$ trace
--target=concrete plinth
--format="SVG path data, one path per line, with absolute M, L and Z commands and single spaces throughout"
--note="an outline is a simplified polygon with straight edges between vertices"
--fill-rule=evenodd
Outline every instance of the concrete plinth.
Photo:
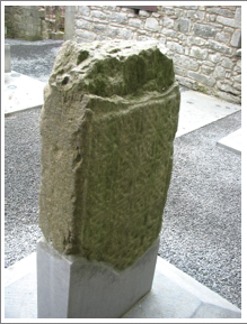
M 5 73 L 7 73 L 11 72 L 11 59 L 10 46 L 9 44 L 5 44 Z
M 158 249 L 159 239 L 154 243 L 141 258 L 140 258 L 130 267 L 122 271 L 118 272 L 111 267 L 102 262 L 89 261 L 82 257 L 70 256 L 62 255 L 55 250 L 44 239 L 38 242 L 37 251 L 38 317 L 43 318 L 115 318 L 120 317 L 125 313 L 141 298 L 151 290 Z

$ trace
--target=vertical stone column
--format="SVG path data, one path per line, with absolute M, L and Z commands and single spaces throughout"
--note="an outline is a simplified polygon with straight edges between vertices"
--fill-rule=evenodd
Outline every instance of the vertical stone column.
M 11 72 L 11 57 L 10 46 L 9 44 L 5 44 L 5 73 L 7 73 Z
M 162 217 L 171 175 L 173 150 L 173 142 L 177 128 L 180 97 L 178 86 L 175 81 L 172 60 L 167 58 L 161 49 L 155 44 L 124 41 L 96 42 L 89 44 L 78 44 L 67 40 L 63 46 L 55 62 L 52 73 L 45 91 L 45 101 L 42 111 L 41 122 L 42 150 L 41 154 L 42 170 L 40 197 L 40 226 L 45 238 L 38 243 L 37 255 L 38 275 L 38 317 L 72 317 L 87 318 L 120 317 L 134 304 L 151 289 L 157 254 Z
M 66 6 L 65 8 L 65 12 L 64 29 L 64 40 L 72 40 L 74 36 L 75 30 L 74 32 L 74 28 L 75 20 L 74 19 L 76 7 L 74 6 Z

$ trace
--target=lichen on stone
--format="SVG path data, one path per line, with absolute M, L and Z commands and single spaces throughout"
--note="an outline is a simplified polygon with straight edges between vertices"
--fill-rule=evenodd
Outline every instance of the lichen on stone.
M 88 44 L 78 44 L 69 41 L 64 44 L 55 62 L 53 70 L 47 86 L 41 121 L 42 145 L 42 175 L 40 195 L 40 225 L 45 237 L 59 252 L 67 254 L 79 254 L 91 260 L 107 262 L 117 269 L 124 269 L 129 266 L 147 250 L 158 237 L 172 169 L 173 143 L 177 127 L 180 96 L 178 86 L 175 81 L 172 60 L 167 58 L 157 45 L 140 42 L 95 42 Z
M 96 46 L 100 44 L 96 42 L 88 44 L 83 44 L 82 48 L 72 41 L 67 41 L 64 45 L 56 62 L 50 78 L 50 84 L 54 85 L 61 84 L 61 80 L 64 80 L 63 74 L 70 74 L 70 84 L 64 83 L 63 91 L 69 90 L 73 86 L 79 86 L 82 91 L 104 97 L 109 97 L 113 95 L 125 96 L 135 94 L 151 91 L 165 92 L 174 82 L 174 77 L 173 64 L 172 60 L 163 55 L 157 46 L 149 46 L 144 42 L 141 47 L 138 42 L 133 43 L 131 47 L 128 42 L 112 42 L 109 47 L 109 42 L 102 42 L 101 46 Z

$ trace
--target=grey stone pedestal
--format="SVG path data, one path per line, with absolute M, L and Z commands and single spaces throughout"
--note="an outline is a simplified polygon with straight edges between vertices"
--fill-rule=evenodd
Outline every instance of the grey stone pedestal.
M 61 255 L 48 244 L 44 239 L 38 242 L 37 251 L 38 317 L 41 318 L 115 318 L 120 317 L 125 313 L 142 297 L 149 292 L 152 286 L 152 282 L 155 268 L 159 242 L 158 240 L 149 248 L 143 256 L 136 261 L 133 265 L 122 271 L 118 272 L 104 263 L 93 261 L 89 261 L 81 257 L 69 256 Z

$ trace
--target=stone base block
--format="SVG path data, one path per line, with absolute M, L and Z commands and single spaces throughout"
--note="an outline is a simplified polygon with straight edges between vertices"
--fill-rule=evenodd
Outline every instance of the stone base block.
M 130 267 L 123 271 L 119 272 L 104 263 L 93 261 L 89 261 L 81 257 L 61 255 L 49 244 L 43 239 L 38 242 L 37 249 L 37 281 L 38 313 L 38 318 L 116 318 L 120 317 L 125 313 L 141 298 L 151 290 L 159 244 L 159 239 L 148 249 L 144 255 L 140 258 Z

